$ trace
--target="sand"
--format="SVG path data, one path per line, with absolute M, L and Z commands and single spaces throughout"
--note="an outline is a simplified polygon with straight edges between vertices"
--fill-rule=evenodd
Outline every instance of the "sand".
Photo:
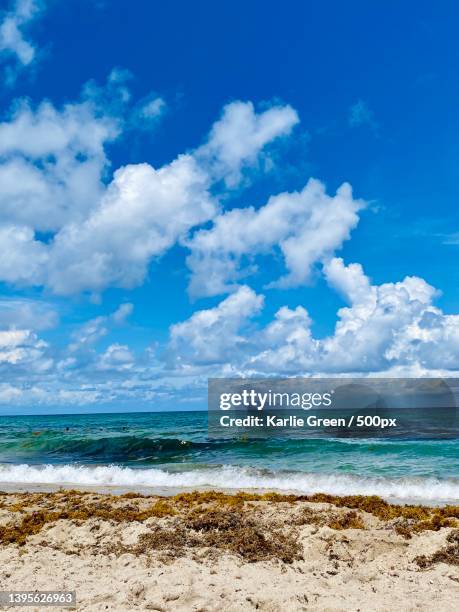
M 5 590 L 76 590 L 78 610 L 239 611 L 245 610 L 286 611 L 306 610 L 329 611 L 457 610 L 459 599 L 459 560 L 455 544 L 457 508 L 429 520 L 421 513 L 418 518 L 395 516 L 383 506 L 369 512 L 343 506 L 289 498 L 235 498 L 224 494 L 184 496 L 169 499 L 65 492 L 61 493 L 6 494 L 0 495 L 0 589 Z

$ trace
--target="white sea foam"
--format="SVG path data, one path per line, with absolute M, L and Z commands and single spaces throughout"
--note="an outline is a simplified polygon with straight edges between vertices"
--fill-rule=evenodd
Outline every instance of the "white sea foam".
M 43 485 L 119 487 L 125 487 L 142 489 L 149 488 L 155 489 L 169 487 L 179 488 L 208 487 L 228 489 L 264 489 L 295 492 L 306 494 L 321 492 L 339 495 L 378 495 L 386 499 L 403 501 L 436 502 L 459 502 L 459 480 L 448 479 L 442 480 L 431 478 L 369 478 L 352 475 L 287 472 L 270 472 L 247 468 L 228 466 L 178 472 L 170 472 L 160 469 L 135 469 L 113 465 L 104 466 L 52 465 L 37 466 L 24 464 L 19 465 L 3 464 L 0 467 L 0 489 L 2 483 L 10 485 Z

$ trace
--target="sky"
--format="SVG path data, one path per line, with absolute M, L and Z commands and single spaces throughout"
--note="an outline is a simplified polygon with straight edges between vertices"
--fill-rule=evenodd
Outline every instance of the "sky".
M 455 2 L 305 2 L 301 0 L 239 2 L 132 0 L 128 7 L 120 0 L 0 0 L 0 413 L 204 408 L 209 376 L 458 376 L 459 367 L 459 291 L 457 258 L 459 246 L 459 46 L 456 33 L 459 10 Z

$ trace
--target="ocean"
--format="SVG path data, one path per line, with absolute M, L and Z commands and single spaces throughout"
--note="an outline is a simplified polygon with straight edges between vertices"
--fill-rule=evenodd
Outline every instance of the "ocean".
M 54 486 L 115 487 L 151 492 L 175 492 L 179 489 L 206 487 L 230 489 L 266 489 L 310 494 L 317 492 L 336 494 L 374 494 L 397 503 L 459 503 L 459 440 L 364 439 L 312 437 L 305 439 L 270 438 L 262 440 L 209 438 L 207 428 L 207 412 L 152 413 L 10 416 L 0 416 L 0 488 L 33 485 Z

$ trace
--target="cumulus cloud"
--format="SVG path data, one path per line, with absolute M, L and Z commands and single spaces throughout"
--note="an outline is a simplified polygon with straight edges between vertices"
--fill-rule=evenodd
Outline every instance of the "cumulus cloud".
M 159 118 L 164 110 L 162 97 L 150 96 L 135 104 L 127 85 L 130 75 L 118 69 L 112 72 L 106 85 L 87 84 L 79 100 L 58 107 L 50 102 L 34 105 L 26 101 L 17 102 L 0 126 L 0 280 L 22 287 L 38 286 L 62 296 L 88 292 L 97 294 L 111 287 L 131 288 L 142 284 L 149 273 L 150 264 L 178 243 L 190 251 L 186 262 L 191 273 L 189 292 L 196 297 L 230 293 L 215 306 L 195 311 L 187 320 L 171 325 L 169 343 L 138 352 L 120 340 L 117 327 L 127 323 L 134 306 L 126 302 L 114 311 L 73 326 L 67 342 L 52 346 L 45 332 L 57 324 L 58 316 L 52 305 L 19 298 L 0 300 L 0 370 L 4 383 L 0 384 L 0 401 L 79 404 L 124 399 L 146 400 L 184 388 L 199 387 L 209 375 L 282 375 L 459 372 L 459 315 L 446 315 L 434 304 L 438 292 L 421 278 L 409 277 L 394 283 L 373 284 L 359 263 L 346 264 L 335 255 L 357 225 L 365 202 L 355 198 L 347 182 L 331 195 L 320 181 L 312 179 L 301 190 L 272 195 L 262 207 L 223 208 L 231 191 L 242 185 L 252 169 L 263 166 L 273 142 L 290 134 L 299 118 L 291 106 L 274 106 L 258 112 L 249 101 L 228 104 L 202 144 L 157 168 L 147 163 L 126 165 L 111 171 L 108 146 L 142 116 L 145 126 Z M 267 287 L 289 288 L 306 284 L 317 270 L 322 272 L 328 285 L 347 303 L 338 311 L 334 332 L 325 338 L 315 338 L 307 304 L 280 307 L 269 322 L 260 322 L 265 299 L 247 285 L 247 278 L 273 257 L 283 262 L 284 270 Z
M 128 346 L 116 343 L 109 346 L 101 356 L 98 362 L 97 367 L 102 370 L 115 370 L 122 371 L 131 369 L 134 364 L 134 357 Z
M 51 304 L 31 299 L 2 297 L 0 301 L 0 379 L 12 383 L 14 380 L 46 377 L 52 370 L 55 364 L 53 356 L 53 350 L 49 343 L 42 339 L 37 332 L 51 329 L 56 326 L 59 320 L 57 311 Z M 13 400 L 20 396 L 13 384 L 9 384 L 0 389 L 0 398 Z
M 14 330 L 0 331 L 0 371 L 5 371 L 5 366 L 16 366 L 16 370 L 20 367 L 23 372 L 25 367 L 28 372 L 43 372 L 47 370 L 51 367 L 52 363 L 51 359 L 46 358 L 46 351 L 48 344 L 39 338 L 30 330 Z
M 105 192 L 103 177 L 108 165 L 104 146 L 116 138 L 119 132 L 119 121 L 117 117 L 103 114 L 96 100 L 85 94 L 80 101 L 64 105 L 60 110 L 47 101 L 34 108 L 25 100 L 15 104 L 7 120 L 0 123 L 0 243 L 3 255 L 0 261 L 0 280 L 21 285 L 46 285 L 48 281 L 48 269 L 53 265 L 52 237 L 69 224 L 84 220 Z M 45 239 L 37 238 L 37 231 L 45 235 Z
M 20 329 L 45 330 L 50 329 L 56 326 L 59 320 L 58 312 L 52 305 L 35 300 L 23 298 L 6 298 L 0 298 L 0 329 Z
M 258 332 L 255 337 L 256 351 L 247 356 L 245 363 L 240 368 L 250 374 L 256 373 L 266 375 L 273 373 L 287 375 L 296 375 L 310 373 L 312 365 L 320 359 L 321 351 L 320 342 L 312 337 L 310 326 L 312 322 L 308 312 L 304 307 L 298 306 L 293 309 L 283 306 L 274 314 L 274 320 Z
M 14 79 L 16 70 L 22 67 L 30 65 L 36 57 L 36 47 L 25 36 L 25 32 L 30 23 L 38 16 L 43 6 L 42 0 L 16 0 L 11 6 L 11 10 L 4 12 L 0 24 L 0 60 L 5 59 L 12 58 L 15 64 L 14 68 L 10 66 L 7 72 L 8 80 L 12 81 Z
M 28 227 L 29 231 L 54 232 L 72 221 L 85 218 L 101 197 L 104 189 L 103 175 L 108 163 L 104 148 L 107 143 L 114 140 L 119 135 L 119 123 L 115 117 L 101 114 L 97 105 L 90 99 L 84 98 L 78 102 L 65 105 L 59 110 L 47 101 L 34 108 L 24 100 L 15 105 L 8 119 L 0 124 L 0 222 Z
M 372 371 L 385 370 L 395 364 L 392 352 L 399 338 L 408 336 L 413 325 L 417 326 L 420 319 L 426 313 L 436 310 L 432 304 L 437 291 L 422 279 L 417 277 L 406 277 L 403 281 L 378 285 L 371 285 L 361 266 L 354 264 L 346 267 L 341 259 L 334 259 L 326 266 L 325 273 L 330 285 L 342 292 L 350 305 L 339 310 L 337 323 L 334 336 L 326 339 L 323 344 L 326 358 L 331 370 L 358 371 Z
M 170 332 L 170 344 L 168 354 L 173 356 L 174 363 L 179 367 L 183 364 L 196 365 L 222 363 L 227 360 L 230 354 L 234 356 L 239 355 L 250 341 L 250 336 L 244 333 L 244 327 L 248 320 L 260 311 L 263 305 L 263 297 L 256 294 L 253 290 L 246 286 L 242 286 L 234 293 L 228 297 L 215 307 L 210 309 L 197 311 L 186 321 L 172 326 Z
M 338 311 L 338 318 L 333 335 L 322 339 L 314 339 L 311 335 L 308 319 L 298 321 L 285 340 L 275 345 L 268 343 L 264 351 L 250 358 L 251 367 L 266 372 L 275 367 L 282 371 L 312 374 L 317 373 L 386 373 L 397 367 L 403 366 L 424 369 L 459 369 L 459 344 L 453 341 L 459 322 L 459 317 L 446 316 L 432 304 L 438 292 L 421 278 L 407 277 L 401 282 L 372 285 L 359 264 L 344 265 L 342 259 L 334 258 L 325 267 L 326 278 L 331 287 L 340 292 L 349 304 Z M 427 319 L 434 328 L 427 334 L 424 329 Z M 267 337 L 263 331 L 259 334 L 262 344 Z M 299 345 L 298 336 L 303 341 Z
M 132 304 L 124 303 L 111 313 L 99 316 L 74 327 L 67 345 L 63 342 L 54 345 L 45 341 L 32 329 L 15 327 L 20 321 L 33 323 L 45 329 L 47 322 L 40 319 L 40 304 L 29 300 L 26 305 L 34 308 L 34 320 L 29 316 L 17 316 L 14 324 L 8 328 L 0 330 L 0 379 L 9 383 L 0 383 L 0 404 L 43 405 L 79 405 L 126 400 L 131 401 L 153 399 L 160 393 L 155 389 L 166 386 L 154 374 L 155 367 L 151 349 L 139 354 L 130 347 L 114 340 L 113 336 L 121 325 L 126 325 L 133 310 Z M 9 324 L 11 317 L 5 316 L 0 301 L 0 325 Z M 16 306 L 23 306 L 17 299 Z M 41 304 L 42 312 L 46 305 Z
M 158 169 L 146 163 L 124 166 L 110 174 L 107 147 L 125 129 L 132 128 L 132 100 L 127 84 L 130 75 L 115 69 L 103 88 L 92 82 L 85 87 L 79 100 L 58 107 L 48 101 L 35 105 L 25 100 L 16 102 L 0 126 L 0 244 L 3 254 L 0 260 L 0 280 L 20 287 L 39 286 L 64 296 L 87 291 L 98 293 L 109 287 L 132 287 L 142 283 L 148 273 L 149 264 L 177 243 L 186 244 L 189 232 L 220 214 L 222 189 L 225 195 L 244 179 L 246 169 L 256 167 L 272 140 L 287 135 L 299 118 L 290 107 L 275 106 L 257 113 L 251 103 L 238 102 L 226 106 L 202 146 L 182 154 Z M 0 345 L 2 376 L 12 382 L 2 390 L 1 397 L 21 402 L 54 403 L 61 401 L 81 403 L 127 397 L 144 399 L 193 382 L 192 375 L 174 373 L 182 350 L 202 365 L 218 358 L 223 363 L 227 349 L 242 353 L 246 343 L 241 328 L 262 307 L 263 299 L 247 287 L 241 287 L 211 314 L 196 312 L 191 322 L 176 325 L 168 352 L 172 369 L 168 370 L 149 349 L 139 357 L 130 347 L 111 338 L 116 326 L 124 324 L 132 311 L 132 304 L 124 303 L 115 312 L 92 319 L 74 328 L 67 345 L 52 346 L 37 334 L 54 326 L 58 319 L 56 312 L 46 305 L 19 299 L 0 304 Z M 163 110 L 162 99 L 150 97 L 133 106 L 135 113 L 142 109 L 146 121 L 156 120 Z M 216 343 L 204 356 L 198 330 L 206 331 Z M 243 146 L 236 144 L 245 129 Z
M 0 280 L 8 282 L 15 283 L 19 285 L 39 284 L 45 281 L 44 274 L 44 267 L 48 260 L 48 252 L 45 244 L 34 239 L 34 232 L 30 227 L 7 224 L 0 227 L 0 244 L 2 252 L 2 256 L 0 259 Z
M 147 164 L 130 165 L 117 170 L 113 179 L 99 205 L 83 222 L 70 224 L 62 229 L 56 236 L 50 250 L 50 262 L 48 268 L 48 284 L 56 293 L 65 294 L 88 290 L 98 292 L 109 286 L 131 288 L 142 283 L 145 278 L 150 260 L 155 256 L 160 256 L 194 225 L 205 222 L 216 213 L 216 205 L 207 190 L 208 182 L 207 177 L 198 166 L 192 156 L 184 155 L 158 170 Z
M 153 398 L 178 397 L 185 390 L 204 388 L 208 376 L 305 376 L 313 375 L 456 376 L 459 372 L 459 315 L 446 315 L 434 304 L 438 292 L 421 278 L 409 277 L 394 283 L 373 284 L 358 263 L 346 265 L 341 258 L 332 258 L 324 266 L 324 273 L 329 286 L 340 294 L 348 304 L 338 310 L 336 327 L 330 336 L 318 338 L 313 335 L 311 317 L 304 306 L 280 307 L 270 322 L 260 324 L 265 298 L 243 285 L 213 307 L 196 311 L 187 320 L 171 325 L 168 345 L 138 353 L 129 346 L 113 339 L 111 335 L 116 326 L 125 322 L 131 311 L 130 304 L 123 304 L 111 314 L 94 318 L 75 329 L 70 344 L 58 353 L 31 330 L 13 328 L 0 332 L 0 373 L 9 386 L 0 388 L 0 403 L 4 395 L 10 402 L 34 403 L 84 403 L 120 401 L 148 401 Z
M 69 343 L 65 344 L 66 327 L 60 328 L 61 336 L 59 342 L 44 340 L 35 330 L 47 331 L 57 323 L 57 314 L 52 305 L 29 299 L 4 297 L 0 302 L 0 403 L 10 408 L 13 404 L 35 407 L 39 405 L 50 405 L 64 407 L 71 405 L 105 404 L 116 401 L 140 402 L 156 400 L 171 395 L 171 390 L 197 383 L 184 376 L 169 376 L 164 371 L 164 364 L 158 363 L 153 346 L 144 351 L 137 351 L 115 339 L 119 326 L 126 325 L 133 310 L 132 304 L 124 303 L 111 313 L 99 316 L 74 327 Z
M 6 404 L 10 404 L 16 401 L 21 398 L 22 392 L 20 389 L 9 383 L 0 383 L 0 403 Z
M 349 304 L 338 311 L 338 318 L 333 335 L 323 338 L 314 338 L 311 329 L 311 319 L 303 305 L 293 309 L 285 306 L 279 309 L 271 322 L 264 327 L 257 326 L 254 321 L 249 335 L 242 334 L 245 340 L 236 351 L 218 349 L 214 355 L 206 344 L 207 333 L 192 318 L 171 329 L 171 346 L 180 357 L 175 361 L 183 371 L 204 360 L 212 373 L 219 373 L 226 366 L 226 371 L 249 375 L 288 375 L 393 373 L 397 370 L 408 372 L 459 372 L 459 315 L 446 315 L 433 304 L 438 292 L 421 278 L 407 277 L 399 282 L 373 285 L 359 264 L 345 265 L 342 259 L 332 258 L 324 266 L 325 277 L 330 287 L 339 292 Z M 239 318 L 235 320 L 231 313 L 228 317 L 232 332 L 222 334 L 222 343 L 227 336 L 238 338 L 254 317 L 260 313 L 261 301 L 255 309 L 241 309 Z M 217 330 L 226 330 L 224 305 L 235 293 L 215 308 L 199 312 L 199 320 L 205 321 L 219 313 Z M 182 328 L 186 333 L 178 335 L 185 343 L 186 350 L 178 345 L 175 336 Z M 218 344 L 218 338 L 212 338 L 211 345 Z
M 358 224 L 358 213 L 365 205 L 363 201 L 353 198 L 351 187 L 344 183 L 332 197 L 328 195 L 323 184 L 311 178 L 301 192 L 283 193 L 271 197 L 265 205 L 258 209 L 252 207 L 233 209 L 215 218 L 210 229 L 197 231 L 188 243 L 191 253 L 187 261 L 192 273 L 189 292 L 194 296 L 212 296 L 232 290 L 240 277 L 246 276 L 247 269 L 241 268 L 243 258 L 253 261 L 256 255 L 266 255 L 280 252 L 284 260 L 287 274 L 273 283 L 272 286 L 285 287 L 297 286 L 309 281 L 314 263 L 325 261 L 350 237 L 350 232 Z
M 118 136 L 123 125 L 122 110 L 131 98 L 125 84 L 129 76 L 118 70 L 112 72 L 104 89 L 93 83 L 86 87 L 81 100 L 58 109 L 47 101 L 34 109 L 26 102 L 19 103 L 7 121 L 0 123 L 0 239 L 7 248 L 7 261 L 0 262 L 0 280 L 23 285 L 45 285 L 55 293 L 64 295 L 87 291 L 98 293 L 109 287 L 131 288 L 144 282 L 151 260 L 159 257 L 179 241 L 184 239 L 189 231 L 215 217 L 219 210 L 218 196 L 211 192 L 212 185 L 230 177 L 234 187 L 244 167 L 254 163 L 265 145 L 288 132 L 297 120 L 296 113 L 289 107 L 274 107 L 257 114 L 251 103 L 234 103 L 225 107 L 222 117 L 215 123 L 205 144 L 193 151 L 183 154 L 158 169 L 146 163 L 125 166 L 116 170 L 108 184 L 104 179 L 108 165 L 105 146 Z M 244 146 L 237 148 L 231 137 L 241 131 L 241 115 L 249 132 L 244 135 Z M 38 232 L 48 234 L 44 240 Z
M 233 187 L 241 181 L 241 174 L 244 168 L 256 165 L 259 154 L 268 143 L 277 138 L 288 135 L 299 121 L 298 113 L 290 105 L 280 106 L 274 106 L 260 113 L 256 113 L 253 104 L 249 102 L 236 101 L 225 106 L 221 117 L 212 128 L 207 142 L 199 148 L 196 154 L 204 163 L 210 167 L 211 172 L 217 180 L 223 179 L 228 187 Z

